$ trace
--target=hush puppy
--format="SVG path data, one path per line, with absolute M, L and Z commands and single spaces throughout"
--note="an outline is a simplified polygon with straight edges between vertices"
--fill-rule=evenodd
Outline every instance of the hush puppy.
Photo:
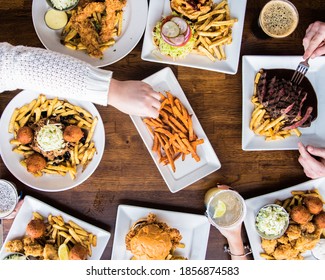
M 63 136 L 64 140 L 68 142 L 78 142 L 84 135 L 84 134 L 80 127 L 73 125 L 69 125 L 64 129 Z
M 292 220 L 299 224 L 305 224 L 310 220 L 312 216 L 306 207 L 302 205 L 296 205 L 298 206 L 294 206 L 290 212 L 290 217 L 291 215 Z
M 69 259 L 72 260 L 85 260 L 87 259 L 88 251 L 85 247 L 79 244 L 77 244 L 73 246 L 69 252 Z
M 28 157 L 26 160 L 27 171 L 31 173 L 35 173 L 39 171 L 40 171 L 46 167 L 46 161 L 44 157 L 37 153 L 35 153 Z
M 26 228 L 26 234 L 33 239 L 36 239 L 41 237 L 44 236 L 46 230 L 46 226 L 44 222 L 42 220 L 36 219 L 32 219 L 28 224 Z
M 303 199 L 303 202 L 311 214 L 317 214 L 321 212 L 323 208 L 323 203 L 319 197 L 309 196 L 308 196 Z
M 34 133 L 33 135 L 33 131 L 30 127 L 24 126 L 20 128 L 17 133 L 17 139 L 20 143 L 24 145 L 27 144 L 31 143 L 33 139 Z
M 321 229 L 324 229 L 325 227 L 325 212 L 322 212 L 314 216 L 314 221 L 317 227 Z

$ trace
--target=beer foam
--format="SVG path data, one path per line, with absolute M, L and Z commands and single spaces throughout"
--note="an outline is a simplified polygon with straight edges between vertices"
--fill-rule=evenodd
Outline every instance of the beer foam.
M 298 16 L 297 12 L 289 3 L 282 1 L 271 1 L 266 4 L 261 13 L 260 18 L 260 23 L 262 28 L 269 36 L 276 37 L 283 37 L 287 36 L 292 33 L 295 29 L 298 23 Z

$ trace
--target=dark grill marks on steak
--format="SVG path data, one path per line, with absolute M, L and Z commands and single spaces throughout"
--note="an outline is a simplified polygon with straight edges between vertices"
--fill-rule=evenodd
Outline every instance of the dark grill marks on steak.
M 267 71 L 262 71 L 257 87 L 257 94 L 259 102 L 263 105 L 270 116 L 275 119 L 284 114 L 286 115 L 285 122 L 286 127 L 283 129 L 291 129 L 299 127 L 309 127 L 311 124 L 312 118 L 311 114 L 314 108 L 310 106 L 304 109 L 304 104 L 309 94 L 300 87 L 283 78 L 281 79 L 275 76 L 271 77 L 267 77 Z

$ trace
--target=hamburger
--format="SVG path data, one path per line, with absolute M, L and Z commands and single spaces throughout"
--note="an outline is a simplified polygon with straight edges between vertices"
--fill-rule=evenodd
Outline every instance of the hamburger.
M 175 249 L 180 246 L 180 241 L 182 238 L 180 231 L 174 228 L 171 228 L 165 223 L 157 221 L 156 215 L 150 213 L 147 218 L 142 219 L 136 222 L 131 228 L 126 236 L 125 241 L 127 250 L 131 251 L 133 255 L 132 260 L 163 260 L 176 258 L 179 259 L 179 257 L 173 256 Z
M 161 54 L 171 57 L 173 59 L 183 58 L 189 54 L 193 50 L 196 40 L 193 36 L 193 28 L 192 24 L 183 18 L 175 15 L 171 15 L 164 18 L 156 24 L 153 30 L 153 42 Z
M 213 0 L 170 0 L 170 6 L 172 10 L 178 13 L 183 15 L 187 18 L 193 21 L 197 21 L 198 17 L 207 13 L 211 10 L 213 4 Z

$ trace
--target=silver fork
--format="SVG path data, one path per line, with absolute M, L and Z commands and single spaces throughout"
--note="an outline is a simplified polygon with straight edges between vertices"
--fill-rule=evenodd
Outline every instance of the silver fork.
M 309 66 L 308 62 L 309 58 L 308 58 L 305 60 L 300 62 L 291 79 L 291 82 L 296 84 L 299 85 L 303 79 L 307 72 L 309 68 Z

